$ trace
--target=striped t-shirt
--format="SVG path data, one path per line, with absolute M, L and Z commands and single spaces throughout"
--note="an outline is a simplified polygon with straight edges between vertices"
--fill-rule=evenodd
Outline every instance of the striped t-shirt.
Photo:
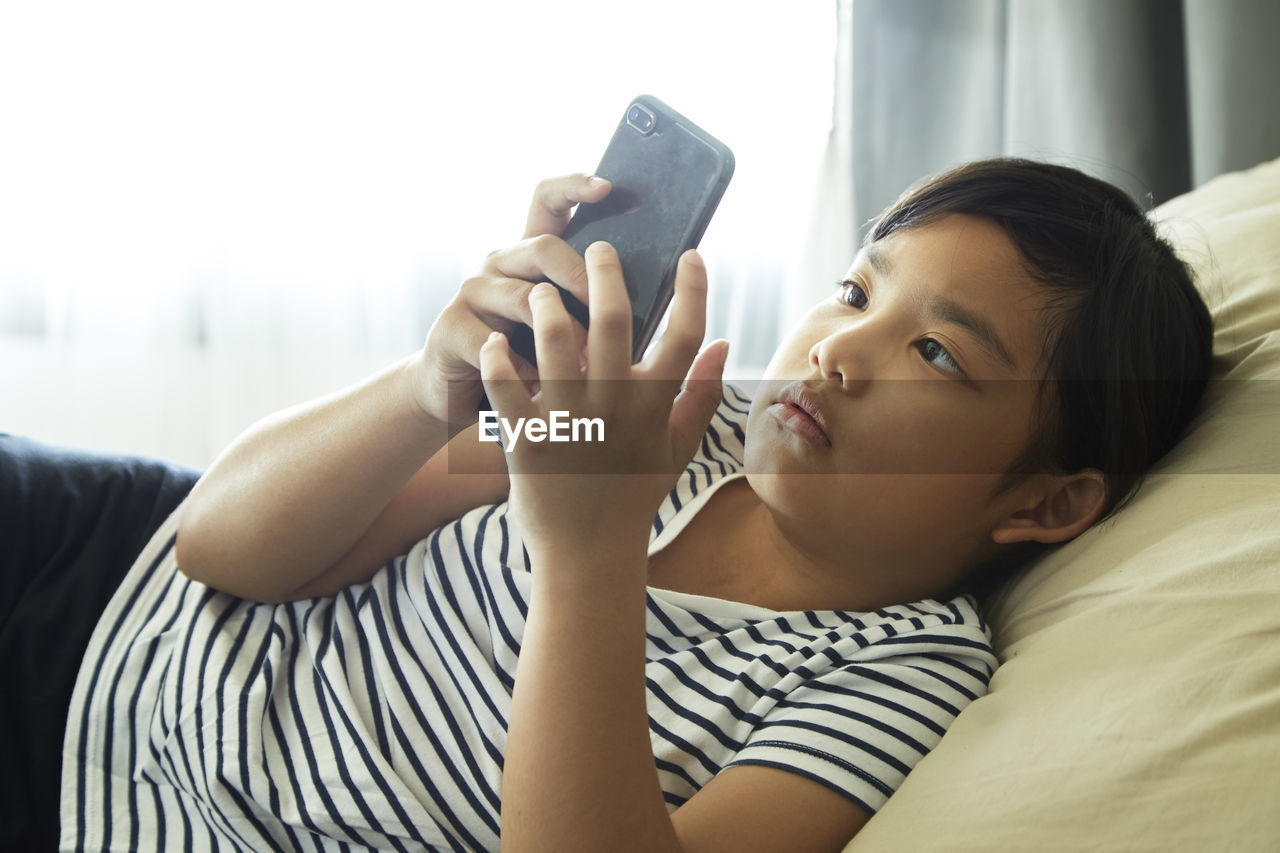
M 73 696 L 64 747 L 61 845 L 66 850 L 497 850 L 499 841 L 500 788 L 511 696 L 530 593 L 530 566 L 502 503 L 476 509 L 433 533 L 368 581 L 330 597 L 277 605 L 250 603 L 190 581 L 176 570 L 172 517 L 150 542 L 104 613 L 90 643 Z M 965 705 L 984 693 L 995 664 L 984 625 L 970 599 L 924 601 L 862 613 L 827 611 L 787 612 L 650 588 L 647 603 L 647 700 L 654 757 L 669 809 L 676 809 L 725 767 L 751 763 L 787 769 L 830 786 L 872 813 L 879 808 Z M 729 387 L 696 457 L 656 514 L 651 549 L 663 547 L 717 486 L 741 471 L 746 398 Z

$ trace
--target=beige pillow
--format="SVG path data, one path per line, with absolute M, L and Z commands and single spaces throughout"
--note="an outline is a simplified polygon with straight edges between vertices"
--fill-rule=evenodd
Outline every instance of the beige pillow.
M 1157 468 L 1133 503 L 1113 519 L 1056 552 L 1004 589 L 989 612 L 1001 661 L 989 694 L 965 710 L 939 745 L 846 849 L 848 853 L 875 851 L 1141 851 L 1280 850 L 1280 163 L 1279 159 L 1244 172 L 1225 175 L 1158 208 L 1155 216 L 1199 275 L 1202 290 L 1217 322 L 1215 383 L 1188 436 Z

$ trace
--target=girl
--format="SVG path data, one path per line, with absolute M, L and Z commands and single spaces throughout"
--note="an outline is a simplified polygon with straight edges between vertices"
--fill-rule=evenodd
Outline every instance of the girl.
M 326 849 L 839 850 L 880 806 L 964 706 L 982 694 L 997 663 L 967 584 L 992 582 L 1011 560 L 1074 537 L 1117 507 L 1182 431 L 1204 387 L 1210 350 L 1208 315 L 1185 270 L 1136 206 L 1114 188 L 1066 168 L 1002 159 L 964 166 L 913 189 L 879 218 L 845 278 L 783 341 L 751 399 L 720 384 L 727 344 L 703 348 L 706 273 L 696 252 L 682 258 L 668 327 L 639 365 L 630 364 L 630 313 L 617 256 L 601 243 L 579 256 L 558 238 L 574 205 L 607 195 L 608 182 L 574 175 L 538 187 L 523 243 L 492 254 L 436 321 L 421 352 L 355 387 L 259 423 L 224 452 L 140 558 L 100 621 L 75 690 L 64 750 L 62 846 L 71 848 Z M 483 441 L 472 423 L 483 391 L 505 419 L 599 418 L 604 442 Z M 517 322 L 532 325 L 540 358 L 537 374 L 510 351 L 504 336 Z M 550 280 L 589 304 L 590 332 L 575 326 Z

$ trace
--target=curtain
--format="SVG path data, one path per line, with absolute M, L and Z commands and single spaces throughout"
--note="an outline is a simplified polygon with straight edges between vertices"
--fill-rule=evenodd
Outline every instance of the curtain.
M 642 5 L 569 0 L 487 2 L 240 0 L 194 4 L 152 0 L 0 3 L 0 430 L 83 447 L 147 453 L 202 467 L 239 432 L 268 412 L 335 390 L 418 348 L 439 310 L 490 251 L 517 241 L 533 186 L 541 177 L 592 169 L 631 96 L 656 95 L 731 145 L 738 170 L 702 244 L 712 277 L 709 334 L 732 339 L 735 364 L 755 363 L 772 351 L 778 283 L 803 247 L 801 235 L 830 123 L 836 34 L 832 1 L 790 4 L 761 0 L 653 0 Z
M 1017 155 L 1062 162 L 1117 184 L 1151 207 L 1226 171 L 1245 168 L 1280 154 L 1280 59 L 1273 40 L 1280 31 L 1280 4 L 1270 0 L 842 0 L 841 43 L 850 55 L 849 72 L 836 82 L 852 116 L 847 152 L 854 186 L 853 222 L 860 228 L 917 178 L 966 160 L 993 155 Z

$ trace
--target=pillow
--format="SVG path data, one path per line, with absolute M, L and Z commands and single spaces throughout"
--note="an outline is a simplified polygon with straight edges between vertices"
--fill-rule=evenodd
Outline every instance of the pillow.
M 1224 175 L 1158 208 L 1154 215 L 1196 272 L 1215 321 L 1215 379 L 1186 439 L 1161 461 L 1133 502 L 1114 518 L 1054 552 L 1003 588 L 988 611 L 1002 664 L 987 696 L 972 704 L 845 851 L 1019 851 L 1119 849 L 1131 851 L 1275 850 L 1280 842 L 1280 447 L 1280 159 L 1243 172 Z
M 199 475 L 193 470 L 155 460 L 66 449 L 0 433 L 0 625 L 0 760 L 10 772 L 0 775 L 0 850 L 50 849 L 57 840 L 62 735 L 76 673 L 101 611 L 149 538 L 187 494 Z

